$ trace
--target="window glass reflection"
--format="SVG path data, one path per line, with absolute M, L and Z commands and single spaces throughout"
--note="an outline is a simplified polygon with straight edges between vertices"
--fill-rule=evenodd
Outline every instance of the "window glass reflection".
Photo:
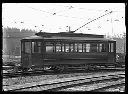
M 31 53 L 31 42 L 25 42 L 25 53 Z

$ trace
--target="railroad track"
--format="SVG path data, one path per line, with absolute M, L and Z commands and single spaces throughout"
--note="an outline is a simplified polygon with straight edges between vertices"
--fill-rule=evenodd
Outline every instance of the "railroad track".
M 7 66 L 3 66 L 3 78 L 9 78 L 23 76 L 25 76 L 36 75 L 34 74 L 39 75 L 37 74 L 41 75 L 39 74 L 43 75 L 42 74 L 46 75 L 50 73 L 52 74 L 56 73 L 52 71 L 45 71 L 45 72 L 40 70 L 36 71 L 28 71 L 27 73 L 23 73 L 20 71 L 19 71 L 15 73 L 10 72 L 14 69 L 10 69 L 13 67 Z M 126 69 L 124 68 L 108 68 L 102 67 L 104 68 L 101 68 L 97 70 L 86 70 L 86 71 L 84 69 L 82 70 L 83 69 L 74 71 L 73 72 L 79 71 L 80 72 L 88 72 L 99 71 L 121 71 Z M 72 73 L 72 71 L 68 70 L 69 71 L 65 71 L 62 73 L 67 73 L 68 72 Z M 59 72 L 58 73 L 59 75 Z M 83 71 L 83 70 L 84 70 L 84 71 Z
M 105 79 L 101 80 L 91 81 L 89 82 L 76 85 L 75 86 L 64 89 L 57 90 L 60 91 L 84 91 L 99 92 L 103 92 L 108 90 L 106 89 L 113 88 L 119 86 L 120 86 L 124 85 L 125 87 L 125 81 L 124 77 L 118 77 L 120 78 L 116 77 L 118 78 Z
M 121 79 L 123 80 L 117 81 L 109 82 L 109 85 L 105 85 L 100 87 L 101 88 L 97 88 L 91 91 L 96 92 L 102 92 L 107 91 L 108 93 L 108 91 L 112 92 L 108 89 L 113 89 L 113 90 L 117 87 L 121 86 L 125 86 L 125 79 Z M 123 92 L 125 92 L 124 90 Z
M 96 72 L 105 71 L 103 72 L 108 71 L 122 71 L 126 69 L 124 68 L 103 68 L 99 70 L 86 70 L 88 71 L 83 70 L 85 71 L 81 70 L 68 71 L 60 72 L 62 73 L 58 72 L 58 73 L 51 71 L 44 71 L 46 72 L 39 70 L 41 71 L 30 71 L 26 73 L 21 73 L 23 72 L 19 71 L 15 73 L 10 73 L 6 72 L 5 74 L 3 71 L 3 78 L 14 78 L 22 76 L 33 76 L 42 75 L 46 75 L 53 74 L 51 75 L 58 74 L 63 74 L 61 73 L 65 74 L 70 73 L 75 73 L 73 72 L 78 73 L 76 72 L 81 73 L 86 73 L 90 72 L 88 73 L 92 72 Z
M 46 91 L 44 90 L 53 91 L 62 91 L 69 88 L 76 86 L 89 85 L 95 83 L 97 83 L 105 81 L 110 81 L 110 80 L 114 81 L 113 84 L 114 83 L 117 81 L 120 82 L 118 84 L 126 83 L 125 82 L 124 78 L 125 80 L 124 72 L 123 74 L 121 73 L 113 74 L 115 73 L 111 73 L 109 74 L 105 75 L 107 74 L 102 75 L 104 74 L 98 76 L 94 75 L 95 76 L 87 76 L 89 77 L 83 76 L 75 77 L 67 78 L 57 79 L 39 82 L 34 83 L 33 81 L 33 83 L 29 83 L 21 85 L 17 85 L 5 86 L 3 87 L 4 91 Z M 108 86 L 113 85 L 112 82 L 111 84 L 108 84 L 110 85 Z M 98 90 L 100 88 L 94 88 Z M 95 91 L 93 90 L 95 89 L 91 90 L 89 91 Z M 117 80 L 122 80 L 120 81 Z M 99 87 L 102 88 L 104 87 Z
M 23 73 L 20 71 L 19 71 L 15 73 L 3 73 L 3 78 L 14 78 L 22 76 L 32 76 L 45 75 L 54 74 L 50 72 L 36 71 L 29 71 L 25 73 Z
M 121 83 L 123 84 L 120 84 L 113 86 L 105 88 L 98 90 L 96 91 L 99 92 L 115 92 L 113 91 L 118 92 L 125 92 L 125 84 Z

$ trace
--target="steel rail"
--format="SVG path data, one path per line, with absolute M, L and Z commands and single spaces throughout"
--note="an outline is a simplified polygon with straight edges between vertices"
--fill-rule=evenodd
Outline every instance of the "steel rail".
M 113 88 L 118 86 L 122 86 L 126 84 L 125 83 L 124 81 L 120 82 L 115 84 L 109 85 L 99 88 L 92 90 L 90 91 L 93 92 L 102 92 L 106 90 L 106 89 Z
M 15 73 L 2 73 L 4 79 L 5 78 L 9 78 L 22 76 L 26 76 L 35 75 L 35 72 L 38 76 L 38 74 L 42 74 L 40 75 L 45 74 L 43 75 L 47 74 L 46 75 L 50 73 L 50 74 L 54 74 L 54 72 L 49 71 L 51 72 L 46 72 L 39 70 L 35 71 L 30 71 L 26 73 L 24 73 L 20 71 L 19 71 Z M 86 70 L 88 71 L 84 70 L 84 72 L 91 72 L 96 71 L 96 72 L 101 71 L 112 71 L 116 70 L 117 71 L 122 71 L 126 69 L 124 68 L 100 68 L 97 70 Z M 65 75 L 66 72 L 67 71 L 63 72 Z M 83 70 L 81 69 L 78 71 L 82 71 Z M 70 73 L 72 73 L 71 71 Z M 60 74 L 59 72 L 58 74 Z M 74 69 L 74 71 L 75 71 L 75 70 Z M 77 70 L 76 69 L 76 71 L 77 71 Z M 69 72 L 68 71 L 68 73 L 69 73 Z M 83 72 L 82 72 L 82 73 L 83 73 Z
M 115 74 L 116 75 L 111 75 L 103 76 L 103 75 L 98 77 L 98 76 L 88 78 L 84 78 L 70 79 L 69 78 L 65 79 L 65 81 L 62 79 L 56 79 L 55 81 L 51 81 L 45 82 L 42 84 L 43 83 L 35 84 L 31 83 L 27 85 L 28 84 L 23 85 L 19 85 L 18 87 L 18 85 L 13 87 L 7 88 L 6 87 L 6 91 L 24 91 L 33 90 L 31 91 L 39 90 L 36 88 L 40 88 L 39 92 L 40 91 L 45 90 L 55 90 L 69 86 L 76 85 L 84 83 L 88 83 L 97 81 L 101 81 L 107 79 L 105 80 L 109 80 L 113 78 L 118 78 L 123 76 L 119 75 Z

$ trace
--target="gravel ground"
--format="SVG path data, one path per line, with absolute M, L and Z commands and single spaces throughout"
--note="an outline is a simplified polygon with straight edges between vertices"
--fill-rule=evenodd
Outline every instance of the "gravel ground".
M 47 75 L 33 76 L 20 77 L 12 78 L 3 79 L 3 85 L 15 85 L 29 83 L 34 82 L 38 82 L 44 80 L 50 80 L 62 78 L 67 78 L 76 76 L 85 75 L 85 76 L 91 73 L 85 73 L 87 74 L 83 73 L 73 73 L 71 74 L 65 74 L 51 75 Z
M 93 90 L 104 87 L 115 84 L 120 83 L 126 81 L 123 79 L 116 81 L 108 81 L 110 82 L 106 81 L 98 83 L 95 83 L 88 85 L 76 86 L 74 87 L 61 90 L 59 91 L 89 91 Z M 104 90 L 107 91 L 105 92 L 110 91 L 110 92 L 114 91 L 114 92 L 118 90 L 119 92 L 120 90 L 119 86 L 118 88 L 112 88 Z M 122 90 L 121 89 L 121 91 L 122 91 Z
M 118 86 L 120 87 L 110 88 L 103 91 L 107 92 L 125 92 L 125 86 Z
M 3 85 L 19 85 L 29 83 L 35 82 L 39 82 L 45 80 L 43 81 L 47 80 L 50 80 L 62 78 L 68 78 L 72 77 L 81 76 L 93 75 L 96 74 L 94 75 L 103 74 L 109 73 L 108 74 L 111 72 L 107 72 L 103 73 L 105 72 L 97 72 L 95 73 L 77 73 L 63 74 L 50 75 L 46 75 L 34 76 L 30 76 L 22 77 L 12 78 L 4 79 L 3 77 Z M 120 73 L 118 72 L 112 72 L 113 73 Z M 122 73 L 124 72 L 119 72 Z

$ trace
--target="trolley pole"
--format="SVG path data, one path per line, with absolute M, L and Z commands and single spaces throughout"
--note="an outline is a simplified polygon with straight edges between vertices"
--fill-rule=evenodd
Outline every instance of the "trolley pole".
M 111 17 L 111 21 L 112 29 L 112 36 L 113 36 L 113 22 Z M 113 38 L 113 37 L 112 37 L 112 38 Z
M 70 31 L 70 25 L 69 27 L 69 33 Z

